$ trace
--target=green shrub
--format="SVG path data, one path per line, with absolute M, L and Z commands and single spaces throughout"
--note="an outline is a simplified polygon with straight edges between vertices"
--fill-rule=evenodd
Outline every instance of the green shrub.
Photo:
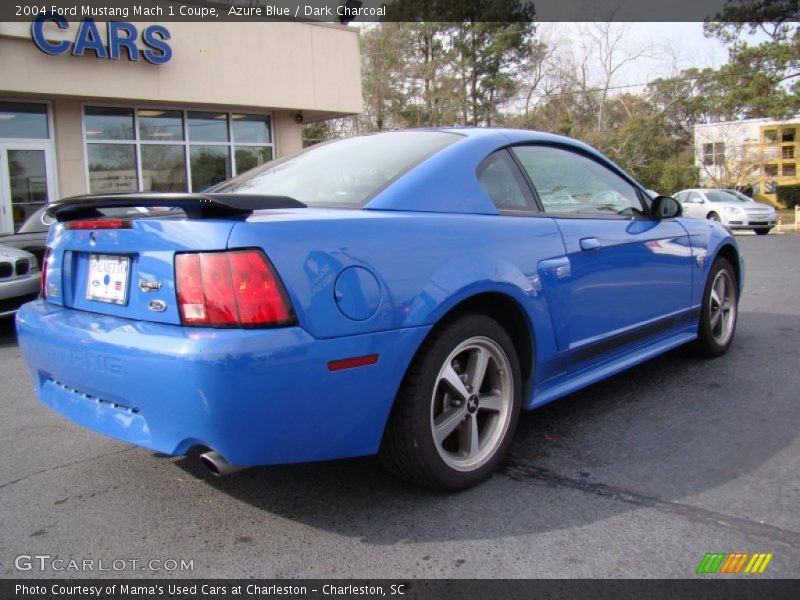
M 781 185 L 777 186 L 777 200 L 788 208 L 793 208 L 796 206 L 800 205 L 800 184 L 794 184 L 792 185 Z

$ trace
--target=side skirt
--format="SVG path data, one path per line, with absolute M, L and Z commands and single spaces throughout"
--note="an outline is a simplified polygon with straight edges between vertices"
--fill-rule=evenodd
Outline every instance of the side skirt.
M 556 400 L 627 369 L 689 342 L 697 338 L 697 323 L 695 322 L 678 333 L 620 357 L 598 365 L 583 372 L 566 375 L 559 381 L 550 382 L 535 388 L 527 409 L 532 409 Z

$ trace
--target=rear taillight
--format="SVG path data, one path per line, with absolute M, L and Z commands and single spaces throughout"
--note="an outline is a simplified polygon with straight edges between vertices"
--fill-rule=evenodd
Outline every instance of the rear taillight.
M 127 229 L 131 228 L 131 223 L 129 220 L 115 219 L 98 219 L 94 220 L 84 220 L 68 222 L 64 227 L 68 230 L 87 230 L 110 229 Z
M 41 267 L 40 290 L 40 298 L 46 299 L 46 293 L 47 273 L 50 256 L 51 252 L 49 248 L 46 248 L 44 253 L 42 262 Z
M 237 250 L 225 252 L 189 253 L 175 254 L 176 288 L 181 319 L 184 324 L 226 327 L 248 327 L 288 325 L 296 321 L 285 290 L 265 255 L 260 250 Z

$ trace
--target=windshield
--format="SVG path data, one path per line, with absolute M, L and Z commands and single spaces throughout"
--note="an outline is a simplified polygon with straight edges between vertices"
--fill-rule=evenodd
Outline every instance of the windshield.
M 745 202 L 753 202 L 754 200 L 741 192 L 731 189 L 726 189 L 725 192 L 732 195 L 741 200 Z
M 717 190 L 710 190 L 706 191 L 707 198 L 712 202 L 747 202 L 750 200 L 743 200 L 729 191 Z
M 313 146 L 290 156 L 270 162 L 220 184 L 208 191 L 287 196 L 311 206 L 361 207 L 389 183 L 429 156 L 460 139 L 458 134 L 435 131 L 405 131 L 384 133 L 339 140 Z

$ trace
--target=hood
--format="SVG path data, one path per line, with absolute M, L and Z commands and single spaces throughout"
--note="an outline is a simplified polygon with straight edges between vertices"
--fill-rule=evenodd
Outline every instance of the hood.
M 30 259 L 34 256 L 29 252 L 12 247 L 4 245 L 0 245 L 0 259 L 9 260 L 14 260 L 22 258 Z

